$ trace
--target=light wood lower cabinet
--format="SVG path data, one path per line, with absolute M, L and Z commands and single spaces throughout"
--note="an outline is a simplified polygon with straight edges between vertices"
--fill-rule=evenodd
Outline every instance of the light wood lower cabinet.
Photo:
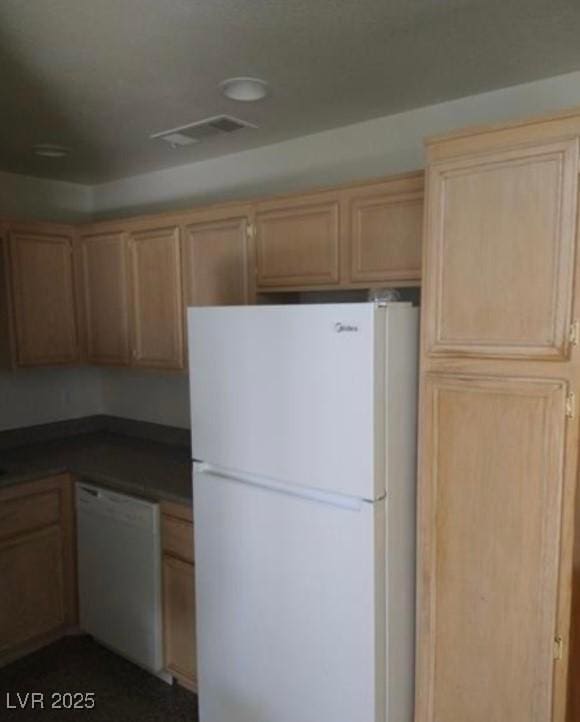
M 194 569 L 193 565 L 172 557 L 165 555 L 163 561 L 164 626 L 164 642 L 165 662 L 167 670 L 176 676 L 178 680 L 193 688 L 196 684 L 195 600 L 194 581 Z
M 423 599 L 421 633 L 419 640 L 422 695 L 418 702 L 419 720 L 469 720 L 475 722 L 506 720 L 545 722 L 551 719 L 555 634 L 566 634 L 558 620 L 557 595 L 563 490 L 566 383 L 559 381 L 431 374 L 423 386 L 423 418 L 431 420 L 424 429 L 423 452 L 431 461 L 422 478 Z
M 165 667 L 181 684 L 193 690 L 197 689 L 195 597 L 193 553 L 193 536 L 192 513 L 190 508 L 180 504 L 164 503 L 162 507 L 163 587 L 163 618 Z
M 61 531 L 57 525 L 42 530 L 26 534 L 11 540 L 0 543 L 0 576 L 4 591 L 0 593 L 0 654 L 15 648 L 35 638 L 39 638 L 64 626 L 65 620 L 63 585 L 64 572 Z
M 0 492 L 0 664 L 5 663 L 59 636 L 76 623 L 76 571 L 74 553 L 74 523 L 71 479 L 67 476 L 61 476 L 7 488 Z

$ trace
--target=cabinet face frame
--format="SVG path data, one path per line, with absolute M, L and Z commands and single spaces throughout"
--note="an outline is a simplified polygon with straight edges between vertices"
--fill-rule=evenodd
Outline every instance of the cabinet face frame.
M 23 227 L 12 227 L 8 233 L 14 327 L 16 362 L 18 366 L 61 365 L 74 364 L 80 360 L 80 349 L 77 322 L 73 252 L 73 236 L 56 231 L 37 229 L 29 230 Z M 24 313 L 23 281 L 19 258 L 19 251 L 22 244 L 33 242 L 60 246 L 63 257 L 63 273 L 65 296 L 60 320 L 68 338 L 69 351 L 50 355 L 44 350 L 34 350 L 34 339 L 28 338 L 29 331 Z
M 132 365 L 138 367 L 182 369 L 184 365 L 184 317 L 182 299 L 180 236 L 180 228 L 173 226 L 166 228 L 148 229 L 132 233 L 129 242 L 131 257 L 132 342 L 133 354 Z M 139 266 L 139 250 L 141 245 L 154 242 L 167 243 L 170 260 L 168 268 L 169 275 L 162 281 L 158 278 L 160 288 L 170 301 L 173 317 L 169 322 L 173 328 L 159 330 L 173 334 L 173 352 L 169 354 L 148 355 L 143 348 L 145 335 L 155 336 L 155 332 L 150 323 L 142 318 L 140 309 L 142 300 L 150 291 L 143 287 Z
M 84 235 L 80 237 L 80 244 L 83 282 L 86 354 L 88 362 L 103 365 L 129 365 L 131 360 L 130 327 L 129 301 L 130 293 L 128 246 L 127 234 L 111 232 L 108 233 Z M 92 324 L 92 313 L 93 307 L 91 291 L 96 295 L 103 292 L 98 289 L 91 289 L 89 282 L 90 276 L 90 270 L 89 245 L 94 243 L 109 247 L 119 245 L 121 266 L 120 271 L 119 306 L 112 314 L 114 323 L 119 324 L 121 335 L 124 339 L 122 354 L 115 355 L 99 353 L 94 347 Z
M 2 367 L 14 369 L 16 365 L 16 332 L 14 326 L 13 292 L 11 282 L 8 231 L 0 226 L 0 363 Z
M 447 440 L 453 438 L 449 429 L 442 428 L 437 414 L 444 394 L 476 395 L 480 398 L 492 395 L 503 395 L 528 399 L 542 407 L 535 414 L 543 426 L 544 491 L 545 515 L 543 520 L 542 571 L 546 604 L 538 605 L 543 621 L 543 657 L 535 661 L 538 679 L 545 682 L 543 688 L 538 685 L 534 717 L 526 717 L 526 722 L 563 721 L 562 698 L 566 682 L 569 629 L 569 612 L 566 597 L 569 558 L 568 539 L 564 536 L 569 530 L 569 521 L 564 503 L 570 500 L 570 471 L 564 467 L 565 456 L 569 450 L 569 440 L 565 409 L 567 383 L 563 380 L 544 378 L 528 378 L 440 372 L 427 372 L 423 378 L 421 401 L 422 436 L 418 526 L 421 552 L 418 565 L 418 613 L 416 722 L 433 722 L 438 719 L 435 700 L 437 659 L 436 654 L 438 636 L 441 626 L 438 616 L 437 595 L 437 572 L 441 552 L 444 560 L 451 552 L 449 546 L 451 539 L 441 538 L 445 531 L 442 525 L 446 515 L 438 510 L 441 497 L 439 474 L 439 461 Z M 554 637 L 561 635 L 564 641 L 561 660 L 554 659 Z M 463 576 L 454 568 L 457 579 L 469 579 L 479 571 L 474 568 L 465 569 Z M 471 669 L 467 655 L 456 649 L 458 664 L 464 664 L 467 671 Z M 520 452 L 520 463 L 526 455 L 525 450 Z M 478 624 L 474 610 L 473 625 Z M 522 498 L 522 506 L 531 500 Z M 548 666 L 550 670 L 546 678 L 544 671 Z M 468 412 L 474 413 L 473 403 Z M 536 633 L 535 627 L 528 636 Z
M 338 194 L 319 195 L 314 194 L 285 201 L 274 201 L 257 204 L 255 211 L 255 234 L 257 273 L 256 277 L 258 289 L 268 290 L 279 288 L 326 285 L 332 286 L 338 284 L 340 279 L 340 257 L 341 235 L 340 203 Z M 268 254 L 273 252 L 268 247 L 268 241 L 265 237 L 266 226 L 269 222 L 280 223 L 288 222 L 296 225 L 298 233 L 301 218 L 306 224 L 314 215 L 326 219 L 328 235 L 324 240 L 326 248 L 322 251 L 328 255 L 328 266 L 322 270 L 294 272 L 293 270 L 274 272 L 268 270 Z M 300 252 L 306 261 L 308 248 L 301 248 Z M 307 268 L 307 262 L 303 264 Z
M 426 211 L 424 266 L 432 269 L 424 282 L 424 303 L 429 312 L 424 315 L 427 354 L 480 358 L 515 358 L 563 360 L 568 357 L 575 253 L 578 182 L 578 139 L 566 139 L 553 141 L 438 161 L 431 163 L 428 172 L 428 187 Z M 443 319 L 444 295 L 456 294 L 456 304 L 461 304 L 463 295 L 471 293 L 468 284 L 450 290 L 448 278 L 446 227 L 447 198 L 446 194 L 448 181 L 463 177 L 480 175 L 494 170 L 513 169 L 536 163 L 556 163 L 558 172 L 553 265 L 554 271 L 547 294 L 550 298 L 549 334 L 546 338 L 512 339 L 507 338 L 487 339 L 466 334 L 460 338 L 446 332 Z M 531 294 L 538 279 L 529 278 Z

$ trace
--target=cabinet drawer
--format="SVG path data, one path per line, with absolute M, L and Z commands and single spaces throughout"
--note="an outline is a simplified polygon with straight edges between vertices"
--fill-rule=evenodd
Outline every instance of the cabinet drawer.
M 49 491 L 43 492 L 4 501 L 0 501 L 0 539 L 8 539 L 14 536 L 58 523 L 61 515 L 60 491 L 56 489 Z
M 164 552 L 188 562 L 193 563 L 194 559 L 193 534 L 193 526 L 190 522 L 164 515 L 162 517 L 162 544 Z

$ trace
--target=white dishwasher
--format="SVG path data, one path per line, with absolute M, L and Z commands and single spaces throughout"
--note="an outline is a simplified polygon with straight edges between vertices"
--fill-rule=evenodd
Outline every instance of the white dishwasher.
M 76 489 L 80 628 L 108 647 L 167 681 L 171 679 L 163 670 L 160 514 L 158 504 L 102 488 L 89 483 L 77 482 Z

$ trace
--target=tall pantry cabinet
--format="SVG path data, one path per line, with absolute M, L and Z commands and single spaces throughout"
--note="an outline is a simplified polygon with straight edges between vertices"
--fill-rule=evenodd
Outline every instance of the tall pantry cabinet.
M 416 722 L 561 722 L 579 719 L 578 683 L 568 679 L 577 674 L 578 650 L 571 648 L 571 603 L 578 603 L 579 588 L 572 595 L 573 563 L 580 563 L 580 548 L 574 549 L 580 378 L 580 304 L 578 262 L 578 193 L 580 114 L 568 113 L 553 118 L 459 133 L 427 142 L 427 186 L 424 248 L 419 479 L 418 641 Z

